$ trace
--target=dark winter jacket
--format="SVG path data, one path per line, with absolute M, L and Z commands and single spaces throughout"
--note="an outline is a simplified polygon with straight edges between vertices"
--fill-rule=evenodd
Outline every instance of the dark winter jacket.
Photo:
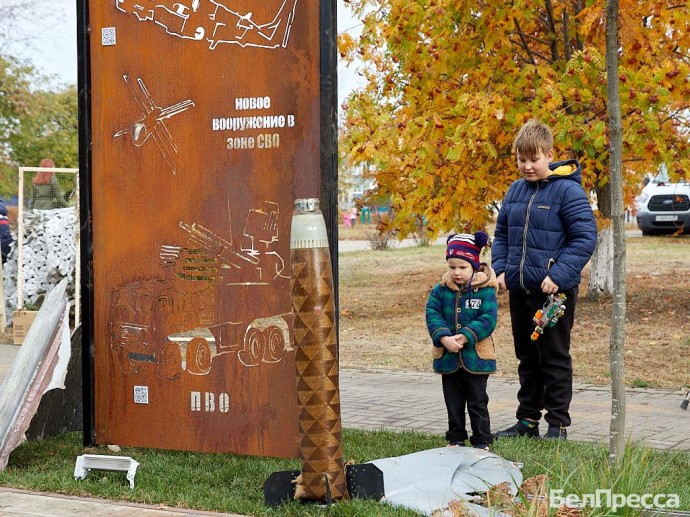
M 426 307 L 426 323 L 434 348 L 434 370 L 441 373 L 448 373 L 459 366 L 471 373 L 487 374 L 496 372 L 496 355 L 491 335 L 495 329 L 497 320 L 496 276 L 489 266 L 482 264 L 480 270 L 476 272 L 470 285 L 462 287 L 459 291 L 455 291 L 439 283 L 431 290 Z M 462 333 L 468 341 L 458 354 L 448 352 L 439 340 L 444 336 L 451 336 Z
M 8 212 L 4 202 L 0 199 L 0 246 L 3 265 L 6 262 L 8 254 L 10 253 L 10 246 L 13 241 L 9 221 L 7 217 Z
M 542 180 L 531 182 L 521 179 L 512 183 L 504 199 L 498 215 L 492 249 L 492 265 L 497 275 L 504 273 L 507 288 L 512 291 L 539 292 L 541 284 L 547 274 L 563 291 L 579 285 L 582 270 L 591 257 L 597 243 L 597 227 L 591 206 L 581 183 L 581 174 L 579 163 L 575 160 L 550 163 L 551 175 Z

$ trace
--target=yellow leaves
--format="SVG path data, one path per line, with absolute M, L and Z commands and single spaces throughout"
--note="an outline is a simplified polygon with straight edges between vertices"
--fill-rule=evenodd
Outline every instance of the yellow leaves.
M 653 13 L 652 2 L 640 2 L 636 0 L 619 0 L 618 21 L 618 32 L 619 40 L 625 52 L 640 53 L 638 52 L 653 53 L 652 41 L 657 39 L 645 37 L 645 23 Z M 605 46 L 606 30 L 606 0 L 597 0 L 579 14 L 578 18 L 581 24 L 580 29 L 588 45 L 597 47 L 603 50 Z
M 554 33 L 532 1 L 492 2 L 445 0 L 362 0 L 369 6 L 361 40 L 339 37 L 339 50 L 343 55 L 361 55 L 366 86 L 348 101 L 343 143 L 352 159 L 370 161 L 380 195 L 394 197 L 399 215 L 423 212 L 431 226 L 440 230 L 484 220 L 489 202 L 500 200 L 508 186 L 517 176 L 511 143 L 520 126 L 530 117 L 542 118 L 554 128 L 557 160 L 573 149 L 582 161 L 587 188 L 594 188 L 607 174 L 608 149 L 604 0 L 591 0 L 578 16 L 571 2 L 552 2 L 557 29 Z M 690 93 L 690 67 L 674 53 L 690 54 L 690 15 L 687 9 L 671 9 L 663 0 L 621 0 L 621 56 L 620 81 L 625 161 L 643 171 L 663 159 L 677 170 L 690 169 L 687 110 Z M 566 64 L 562 20 L 566 10 L 569 21 L 567 44 L 572 57 Z M 538 66 L 526 64 L 528 53 L 539 54 Z M 516 32 L 514 17 L 526 38 L 523 44 Z M 549 42 L 555 42 L 558 52 L 552 55 Z M 582 40 L 589 43 L 577 49 Z
M 575 73 L 582 72 L 589 69 L 590 70 L 602 71 L 606 69 L 605 56 L 599 51 L 592 47 L 586 47 L 585 49 L 574 52 L 572 57 L 566 65 L 566 74 L 571 75 L 571 72 Z
M 611 227 L 612 223 L 612 219 L 605 217 L 599 210 L 595 210 L 594 214 L 598 229 L 601 230 Z
M 626 10 L 622 4 L 619 9 L 619 40 L 624 49 L 634 52 L 654 53 L 654 49 L 652 42 L 644 36 L 644 28 L 641 22 L 649 12 L 642 13 L 639 8 L 635 9 L 630 8 Z M 630 0 L 624 0 L 620 3 L 631 4 Z
M 690 43 L 690 34 L 688 30 L 688 6 L 682 2 L 678 5 L 660 0 L 647 1 L 631 0 L 619 0 L 618 31 L 620 45 L 622 49 L 621 59 L 631 65 L 646 61 L 659 61 L 676 52 L 680 56 L 687 54 Z M 605 46 L 606 26 L 605 10 L 606 0 L 597 0 L 583 10 L 578 17 L 580 24 L 580 32 L 585 38 L 586 44 L 603 50 Z
M 593 3 L 588 7 L 582 10 L 578 16 L 580 23 L 580 31 L 585 37 L 587 42 L 590 42 L 594 39 L 601 39 L 602 34 L 605 34 L 606 16 L 605 10 L 606 6 L 605 2 L 600 2 L 598 1 Z
M 446 151 L 445 157 L 447 161 L 454 162 L 459 161 L 461 157 L 463 152 L 463 148 L 459 146 L 452 146 Z
M 338 51 L 342 59 L 343 58 L 348 59 L 348 61 L 352 61 L 352 57 L 356 49 L 357 45 L 356 41 L 352 37 L 348 32 L 344 32 L 339 34 L 338 33 L 337 42 Z

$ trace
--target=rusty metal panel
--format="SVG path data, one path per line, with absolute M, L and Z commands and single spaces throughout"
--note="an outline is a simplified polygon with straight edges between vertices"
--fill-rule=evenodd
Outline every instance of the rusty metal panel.
M 297 413 L 290 291 L 290 228 L 296 172 L 319 170 L 319 2 L 300 0 L 110 0 L 89 2 L 91 185 L 94 375 L 94 423 L 96 443 L 293 457 L 297 456 Z

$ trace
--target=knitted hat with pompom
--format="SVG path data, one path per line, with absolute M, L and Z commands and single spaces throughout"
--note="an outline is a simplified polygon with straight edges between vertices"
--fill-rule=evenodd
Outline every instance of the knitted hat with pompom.
M 479 231 L 472 234 L 452 234 L 448 236 L 447 240 L 446 259 L 453 258 L 457 258 L 468 261 L 476 271 L 480 266 L 480 255 L 481 249 L 488 243 L 488 236 L 484 231 Z

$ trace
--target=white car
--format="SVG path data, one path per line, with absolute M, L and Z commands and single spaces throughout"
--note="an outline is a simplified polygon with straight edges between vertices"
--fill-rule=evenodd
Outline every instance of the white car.
M 690 183 L 684 181 L 677 183 L 669 183 L 666 175 L 662 173 L 656 176 L 646 184 L 636 199 L 637 216 L 636 216 L 637 224 L 643 235 L 649 235 L 681 232 L 690 233 Z

